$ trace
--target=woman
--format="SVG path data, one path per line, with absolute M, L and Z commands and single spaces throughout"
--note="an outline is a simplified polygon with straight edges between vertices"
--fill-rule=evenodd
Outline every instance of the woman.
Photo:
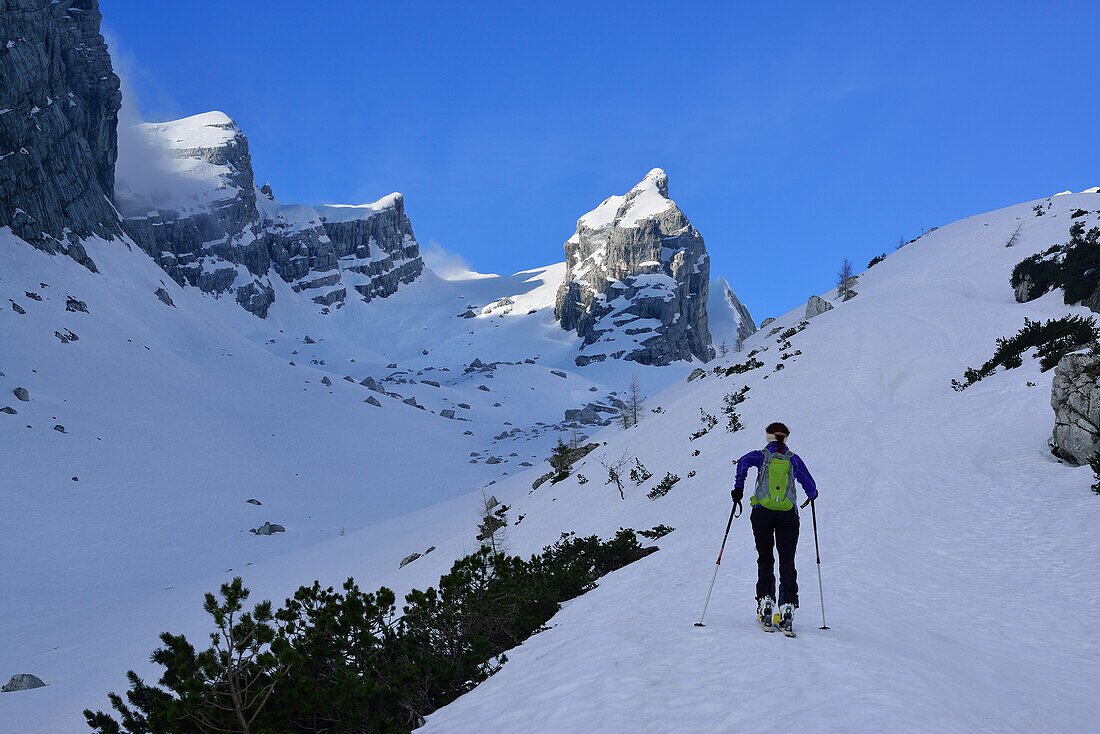
M 773 546 L 778 550 L 780 569 L 778 604 L 779 611 L 774 620 L 779 629 L 789 636 L 793 636 L 793 611 L 799 606 L 795 554 L 799 531 L 796 479 L 803 488 L 809 500 L 817 498 L 816 484 L 802 460 L 785 445 L 790 430 L 782 423 L 774 422 L 766 428 L 768 443 L 764 450 L 752 450 L 737 461 L 735 487 L 731 493 L 736 504 L 743 499 L 745 481 L 750 467 L 758 468 L 756 488 L 750 502 L 753 507 L 750 517 L 758 554 L 758 580 L 756 590 L 758 617 L 765 631 L 774 632 L 772 613 L 775 608 L 775 583 Z

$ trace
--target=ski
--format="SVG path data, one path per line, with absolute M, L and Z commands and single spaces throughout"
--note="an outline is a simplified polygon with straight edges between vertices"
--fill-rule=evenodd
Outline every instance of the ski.
M 793 629 L 793 624 L 783 625 L 780 614 L 776 614 L 774 618 L 773 627 L 778 629 L 786 636 L 792 638 L 797 636 Z

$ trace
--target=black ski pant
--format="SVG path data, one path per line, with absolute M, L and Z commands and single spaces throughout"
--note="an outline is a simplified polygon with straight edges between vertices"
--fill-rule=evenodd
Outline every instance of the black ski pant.
M 774 510 L 761 506 L 752 508 L 750 518 L 758 554 L 758 581 L 756 589 L 757 600 L 767 597 L 776 598 L 773 546 L 778 550 L 780 574 L 778 604 L 790 603 L 798 607 L 798 592 L 795 554 L 800 524 L 796 508 L 785 511 Z

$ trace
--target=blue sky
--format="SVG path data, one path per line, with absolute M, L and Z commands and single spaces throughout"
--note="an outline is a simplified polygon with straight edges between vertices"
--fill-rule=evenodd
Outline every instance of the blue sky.
M 1099 3 L 643 3 L 472 3 L 210 0 L 166 3 L 131 0 L 101 0 L 105 28 L 134 103 L 145 120 L 164 120 L 220 108 L 238 122 L 250 140 L 255 173 L 286 203 L 362 202 L 401 190 L 418 239 L 457 253 L 482 272 L 511 272 L 557 261 L 578 217 L 612 194 L 623 193 L 655 166 L 667 170 L 673 197 L 706 239 L 714 275 L 725 275 L 759 322 L 830 288 L 844 256 L 862 269 L 870 258 L 931 226 L 1049 194 L 1099 185 L 1100 60 L 1096 54 Z

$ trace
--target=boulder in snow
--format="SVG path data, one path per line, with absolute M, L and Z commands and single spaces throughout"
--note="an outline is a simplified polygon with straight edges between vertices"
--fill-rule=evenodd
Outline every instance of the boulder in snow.
M 21 673 L 12 675 L 8 683 L 0 689 L 4 692 L 12 692 L 33 689 L 43 687 L 46 685 L 41 679 L 32 674 Z
M 834 308 L 833 305 L 819 296 L 813 295 L 808 300 L 805 313 L 805 318 L 812 318 Z
M 66 302 L 66 311 L 73 312 L 81 312 L 88 313 L 89 311 L 86 303 L 69 296 Z
M 281 525 L 268 522 L 266 522 L 258 528 L 254 528 L 249 531 L 256 535 L 271 535 L 275 533 L 280 533 L 285 532 L 285 527 Z
M 30 400 L 29 393 L 25 388 L 21 387 L 16 387 L 13 391 L 14 396 L 19 400 L 24 402 L 28 402 Z
M 174 303 L 167 291 L 162 287 L 158 287 L 155 293 L 156 297 L 160 300 L 165 304 L 171 307 L 175 307 Z
M 1065 355 L 1056 366 L 1052 387 L 1051 405 L 1055 413 L 1055 424 L 1051 444 L 1052 452 L 1057 456 L 1076 465 L 1086 465 L 1089 459 L 1100 447 L 1100 368 L 1100 358 L 1083 353 Z

